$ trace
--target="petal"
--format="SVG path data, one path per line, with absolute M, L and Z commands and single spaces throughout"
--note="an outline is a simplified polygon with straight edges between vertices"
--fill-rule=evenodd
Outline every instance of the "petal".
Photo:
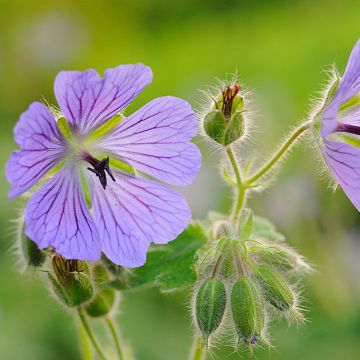
M 84 72 L 76 71 L 64 71 L 59 73 L 55 79 L 54 90 L 59 105 L 66 118 L 72 125 L 76 129 L 82 134 L 84 134 L 100 125 L 120 111 L 132 101 L 152 80 L 152 73 L 150 68 L 142 64 L 134 65 L 122 65 L 105 71 L 104 78 L 101 78 L 95 70 L 90 69 Z
M 335 118 L 338 110 L 341 105 L 350 99 L 355 95 L 360 92 L 360 40 L 358 40 L 352 51 L 345 70 L 337 90 L 333 98 L 330 102 L 326 108 L 323 113 L 323 121 L 322 136 L 324 137 L 336 129 L 336 122 Z
M 145 261 L 147 249 L 151 243 L 166 243 L 176 238 L 187 226 L 191 217 L 191 212 L 183 196 L 171 189 L 147 179 L 115 172 L 116 182 L 109 181 L 106 191 L 102 188 L 99 182 L 95 177 L 91 177 L 92 201 L 94 212 L 94 217 L 102 243 L 102 250 L 110 260 L 117 264 L 129 267 L 141 266 Z
M 99 141 L 98 147 L 121 158 L 137 169 L 146 173 L 160 180 L 176 185 L 183 185 L 191 183 L 197 174 L 201 164 L 201 154 L 197 147 L 189 141 L 196 135 L 198 127 L 197 117 L 187 102 L 176 97 L 161 97 L 150 102 L 132 115 L 122 121 L 119 126 Z
M 13 151 L 6 165 L 6 176 L 8 181 L 12 187 L 9 193 L 9 197 L 13 198 L 24 192 L 34 185 L 41 177 L 61 160 L 64 154 L 64 141 L 58 129 L 54 118 L 46 106 L 39 102 L 35 102 L 22 114 L 14 130 L 15 140 L 22 150 Z
M 54 246 L 57 253 L 62 255 L 69 259 L 92 260 L 96 260 L 100 258 L 101 252 L 100 243 L 97 230 L 86 205 L 79 181 L 79 175 L 75 167 L 69 166 L 62 169 L 37 192 L 30 199 L 26 208 L 25 216 L 26 226 L 26 233 L 29 238 L 36 242 L 40 249 L 50 246 Z
M 323 151 L 326 161 L 332 172 L 335 178 L 346 194 L 358 210 L 360 211 L 360 149 L 345 143 L 328 140 L 326 140 L 323 147 Z

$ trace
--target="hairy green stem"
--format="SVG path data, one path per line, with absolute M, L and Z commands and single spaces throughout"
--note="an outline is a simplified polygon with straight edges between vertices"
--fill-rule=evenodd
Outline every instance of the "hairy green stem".
M 82 358 L 84 360 L 94 360 L 94 358 L 89 340 L 86 332 L 83 326 L 79 324 L 77 327 L 78 329 L 78 334 L 81 346 Z
M 89 324 L 85 314 L 84 313 L 82 308 L 78 306 L 78 314 L 82 325 L 87 335 L 97 354 L 101 360 L 107 360 L 107 358 L 100 346 Z
M 121 344 L 120 336 L 117 329 L 115 324 L 114 323 L 113 319 L 109 318 L 105 318 L 105 320 L 112 336 L 115 344 L 118 357 L 119 360 L 124 360 L 125 358 L 123 354 L 123 352 Z
M 190 360 L 205 360 L 206 358 L 206 350 L 202 345 L 202 340 L 200 336 L 195 336 L 193 342 L 192 352 L 190 358 Z
M 236 224 L 240 212 L 243 206 L 245 201 L 246 189 L 247 189 L 243 182 L 238 163 L 236 159 L 233 151 L 230 145 L 226 147 L 226 152 L 227 154 L 233 169 L 236 179 L 237 189 L 238 193 L 237 195 L 236 202 L 233 208 L 232 217 L 233 222 Z
M 308 130 L 311 124 L 311 120 L 302 124 L 294 130 L 286 142 L 279 148 L 268 162 L 259 170 L 251 177 L 245 181 L 245 186 L 249 186 L 265 175 L 281 158 L 289 149 L 300 136 L 307 130 Z

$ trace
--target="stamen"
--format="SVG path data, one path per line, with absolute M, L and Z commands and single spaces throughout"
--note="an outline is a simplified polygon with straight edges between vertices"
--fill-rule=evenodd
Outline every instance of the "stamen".
M 95 158 L 88 153 L 84 153 L 83 155 L 83 159 L 93 166 L 93 168 L 88 167 L 87 169 L 92 172 L 98 177 L 101 184 L 104 190 L 106 189 L 107 183 L 107 179 L 106 175 L 107 173 L 114 182 L 116 181 L 116 180 L 111 171 L 109 164 L 109 157 L 107 157 L 101 160 L 99 160 Z

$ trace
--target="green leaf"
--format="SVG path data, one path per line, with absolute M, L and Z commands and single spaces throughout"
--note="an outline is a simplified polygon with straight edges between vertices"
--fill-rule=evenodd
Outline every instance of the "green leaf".
M 253 229 L 252 238 L 256 240 L 257 239 L 261 239 L 273 241 L 284 241 L 284 237 L 282 234 L 278 233 L 275 227 L 270 221 L 265 218 L 257 216 L 254 216 L 253 221 Z
M 189 225 L 187 229 L 175 240 L 166 245 L 153 245 L 149 251 L 146 264 L 141 267 L 133 269 L 129 274 L 127 279 L 121 278 L 111 281 L 108 285 L 119 290 L 130 290 L 154 286 L 159 287 L 161 291 L 166 292 L 174 291 L 197 282 L 197 276 L 193 266 L 196 259 L 197 250 L 203 246 L 207 240 L 204 230 L 200 224 L 194 223 Z

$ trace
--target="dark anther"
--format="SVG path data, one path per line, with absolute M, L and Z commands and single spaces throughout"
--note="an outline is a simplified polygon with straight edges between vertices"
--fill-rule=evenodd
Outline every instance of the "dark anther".
M 90 171 L 96 174 L 104 190 L 106 189 L 107 183 L 107 179 L 106 175 L 107 173 L 114 182 L 116 182 L 115 178 L 112 173 L 109 166 L 109 157 L 107 157 L 101 160 L 98 160 L 90 155 L 91 154 L 86 154 L 85 159 L 88 162 L 94 167 L 92 168 L 86 168 Z

